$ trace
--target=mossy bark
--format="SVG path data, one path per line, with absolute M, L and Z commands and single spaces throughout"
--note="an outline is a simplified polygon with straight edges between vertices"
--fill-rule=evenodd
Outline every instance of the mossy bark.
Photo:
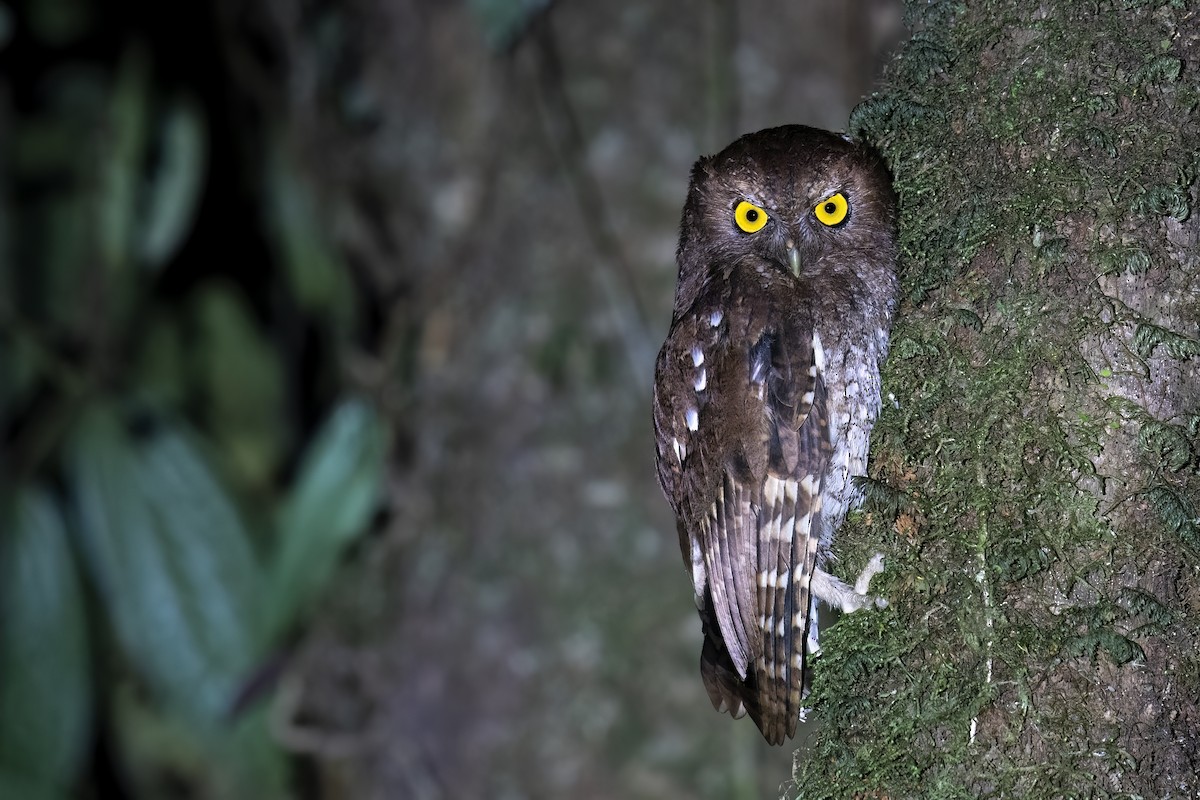
M 1200 790 L 1200 240 L 1196 179 L 1200 161 L 1200 14 L 1183 2 L 910 3 L 914 34 L 890 65 L 885 88 L 854 111 L 851 131 L 877 143 L 892 166 L 902 204 L 903 302 L 885 377 L 886 407 L 875 433 L 867 505 L 843 539 L 847 559 L 881 544 L 892 556 L 880 585 L 892 602 L 886 612 L 848 616 L 824 635 L 814 698 L 825 727 L 798 757 L 793 795 L 817 797 L 1194 797 Z

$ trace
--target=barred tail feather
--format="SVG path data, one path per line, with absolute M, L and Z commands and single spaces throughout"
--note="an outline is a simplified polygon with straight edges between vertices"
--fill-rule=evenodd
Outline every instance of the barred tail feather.
M 756 691 L 755 720 L 767 741 L 776 745 L 794 734 L 802 702 L 805 661 L 805 648 L 809 609 L 810 582 L 815 567 L 816 547 L 814 524 L 818 518 L 820 482 L 809 477 L 802 481 L 768 478 L 764 496 L 764 527 L 760 542 L 760 571 L 758 576 L 762 649 L 753 678 Z M 761 550 L 769 551 L 765 559 Z

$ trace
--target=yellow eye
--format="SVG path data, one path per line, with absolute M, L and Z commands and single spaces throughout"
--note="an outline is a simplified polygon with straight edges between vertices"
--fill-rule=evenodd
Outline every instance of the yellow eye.
M 768 216 L 765 210 L 743 200 L 737 206 L 735 210 L 735 220 L 738 227 L 746 233 L 754 233 L 762 229 L 768 221 Z
M 843 194 L 839 192 L 820 202 L 814 209 L 815 216 L 823 224 L 831 227 L 841 224 L 847 217 L 849 209 L 847 200 Z

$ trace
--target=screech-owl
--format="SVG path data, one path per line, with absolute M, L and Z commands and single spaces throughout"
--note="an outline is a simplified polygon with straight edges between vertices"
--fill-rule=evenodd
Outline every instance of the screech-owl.
M 701 158 L 692 170 L 677 253 L 678 277 L 671 328 L 657 359 L 654 400 L 658 479 L 676 516 L 681 551 L 691 574 L 704 637 L 700 672 L 714 707 L 738 717 L 748 711 L 770 744 L 794 735 L 803 697 L 806 651 L 817 652 L 816 597 L 846 612 L 868 605 L 869 578 L 883 566 L 877 555 L 853 588 L 824 571 L 833 536 L 850 508 L 861 501 L 851 477 L 865 474 L 869 435 L 880 407 L 880 372 L 898 293 L 896 203 L 886 166 L 871 148 L 825 131 L 793 124 L 744 135 L 715 156 Z

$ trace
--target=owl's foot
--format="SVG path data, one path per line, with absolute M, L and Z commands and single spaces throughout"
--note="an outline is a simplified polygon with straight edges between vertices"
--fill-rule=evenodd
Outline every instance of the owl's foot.
M 840 610 L 844 613 L 851 613 L 872 604 L 879 609 L 888 606 L 886 599 L 869 595 L 869 588 L 872 578 L 884 570 L 884 558 L 882 554 L 876 553 L 856 579 L 853 587 L 819 568 L 815 571 L 811 586 L 812 595 L 829 606 Z
M 871 579 L 885 569 L 883 553 L 875 553 L 857 578 L 854 587 L 855 594 L 866 596 L 869 592 Z M 885 608 L 888 604 L 886 599 L 879 597 L 874 599 L 875 605 L 880 608 Z
M 819 642 L 819 617 L 816 606 L 818 599 L 833 608 L 837 608 L 844 613 L 851 613 L 872 604 L 878 608 L 885 608 L 888 604 L 886 599 L 869 595 L 869 588 L 872 578 L 884 570 L 884 556 L 878 552 L 871 559 L 857 578 L 853 587 L 819 568 L 815 571 L 811 587 L 812 596 L 806 649 L 809 656 L 814 658 L 822 654 Z

